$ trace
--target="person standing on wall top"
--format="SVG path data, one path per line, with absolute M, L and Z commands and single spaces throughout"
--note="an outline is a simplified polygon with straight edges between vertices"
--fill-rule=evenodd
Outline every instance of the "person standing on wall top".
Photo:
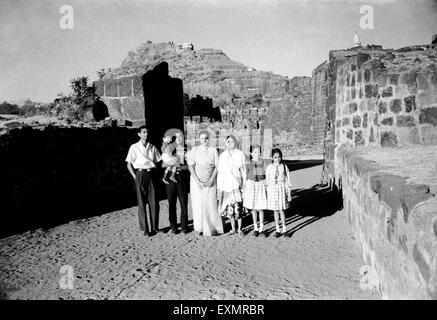
M 170 180 L 168 184 L 165 185 L 169 208 L 169 221 L 171 229 L 170 233 L 174 234 L 178 233 L 176 206 L 177 200 L 178 198 L 181 210 L 181 215 L 180 219 L 181 223 L 181 231 L 185 234 L 189 233 L 188 226 L 188 211 L 187 207 L 188 203 L 189 174 L 188 167 L 185 161 L 184 139 L 182 131 L 178 129 L 171 129 L 166 132 L 165 136 L 169 135 L 173 135 L 172 130 L 174 131 L 176 150 L 176 157 L 178 164 L 175 174 L 177 178 L 176 180 Z
M 138 135 L 141 140 L 130 146 L 126 159 L 127 167 L 135 182 L 138 205 L 138 214 L 140 231 L 144 232 L 144 235 L 153 236 L 159 231 L 159 202 L 157 197 L 156 172 L 156 165 L 161 160 L 161 156 L 157 148 L 148 141 L 148 130 L 146 126 L 142 126 L 138 128 Z M 147 203 L 149 207 L 148 216 L 146 213 L 146 207 Z

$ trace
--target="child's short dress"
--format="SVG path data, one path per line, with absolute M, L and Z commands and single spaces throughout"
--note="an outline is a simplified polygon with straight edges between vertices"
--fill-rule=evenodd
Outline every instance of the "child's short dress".
M 289 194 L 291 190 L 291 187 L 289 179 L 289 170 L 285 164 L 274 165 L 276 164 L 269 164 L 266 169 L 267 195 L 267 210 L 285 210 L 289 208 L 290 203 Z
M 266 180 L 265 163 L 261 160 L 262 161 L 255 162 L 251 161 L 247 168 L 247 178 L 244 190 L 243 197 L 243 205 L 246 209 L 255 210 L 263 210 L 267 209 L 267 193 L 265 184 Z

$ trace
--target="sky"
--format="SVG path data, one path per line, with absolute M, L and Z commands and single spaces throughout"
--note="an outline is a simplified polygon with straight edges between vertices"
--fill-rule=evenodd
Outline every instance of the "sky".
M 118 67 L 129 52 L 148 40 L 155 42 L 193 43 L 195 49 L 206 48 L 222 49 L 229 58 L 259 70 L 269 71 L 290 77 L 297 76 L 310 76 L 313 69 L 328 58 L 329 50 L 351 48 L 355 30 L 360 36 L 362 44 L 379 44 L 386 48 L 395 48 L 416 44 L 429 44 L 433 34 L 437 34 L 437 0 L 333 0 L 172 0 L 89 0 L 0 0 L 0 101 L 19 102 L 29 98 L 34 101 L 48 102 L 53 100 L 58 93 L 70 94 L 69 79 L 87 75 L 92 82 L 97 79 L 97 70 Z M 70 5 L 73 10 L 73 29 L 62 29 L 59 22 L 66 13 L 59 10 L 64 5 Z M 363 5 L 370 5 L 373 10 L 373 29 L 361 29 L 360 21 L 367 17 L 368 11 L 359 13 Z

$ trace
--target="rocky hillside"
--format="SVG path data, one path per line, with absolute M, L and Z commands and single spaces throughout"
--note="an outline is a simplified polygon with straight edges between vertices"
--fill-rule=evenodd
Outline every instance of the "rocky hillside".
M 266 98 L 281 98 L 289 92 L 289 79 L 285 76 L 278 75 L 271 72 L 258 71 L 241 63 L 231 60 L 223 51 L 215 49 L 202 49 L 182 48 L 170 42 L 164 43 L 153 43 L 149 41 L 139 46 L 136 51 L 129 52 L 128 56 L 122 63 L 120 67 L 106 74 L 103 79 L 115 79 L 144 73 L 163 61 L 168 63 L 170 76 L 182 79 L 184 86 L 184 92 L 192 96 L 199 95 L 212 97 L 215 107 L 229 104 L 240 105 L 236 100 L 252 97 L 257 94 L 261 94 Z

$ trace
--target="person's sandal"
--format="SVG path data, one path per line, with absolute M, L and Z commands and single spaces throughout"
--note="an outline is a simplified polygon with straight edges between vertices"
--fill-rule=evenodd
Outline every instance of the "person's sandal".
M 253 235 L 256 237 L 260 236 L 259 235 L 259 231 L 254 231 Z
M 281 235 L 281 233 L 280 233 L 276 231 L 275 230 L 274 236 L 275 238 L 279 238 Z
M 239 236 L 241 237 L 245 235 L 243 231 L 241 230 L 239 230 L 238 233 Z

